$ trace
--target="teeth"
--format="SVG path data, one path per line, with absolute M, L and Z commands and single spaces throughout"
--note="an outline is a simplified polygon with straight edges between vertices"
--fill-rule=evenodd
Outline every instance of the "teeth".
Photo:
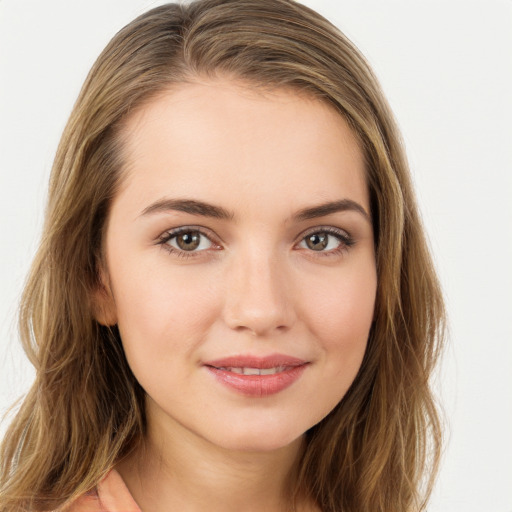
M 281 366 L 277 367 L 263 369 L 246 367 L 231 367 L 222 368 L 220 369 L 228 371 L 236 374 L 251 375 L 273 375 L 281 372 L 285 370 L 285 368 Z
M 243 368 L 243 374 L 246 375 L 259 375 L 261 374 L 261 370 L 256 368 Z
M 282 371 L 280 367 L 278 367 L 276 368 L 261 369 L 260 371 L 260 375 L 272 375 Z

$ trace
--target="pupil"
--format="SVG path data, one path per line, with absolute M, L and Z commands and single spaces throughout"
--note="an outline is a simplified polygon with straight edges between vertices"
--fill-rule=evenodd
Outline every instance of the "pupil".
M 314 234 L 308 237 L 306 242 L 309 248 L 316 251 L 321 250 L 326 248 L 328 244 L 328 236 L 325 234 Z
M 189 232 L 179 235 L 177 238 L 177 243 L 180 248 L 181 249 L 189 251 L 195 249 L 199 246 L 200 241 L 200 237 L 198 232 Z

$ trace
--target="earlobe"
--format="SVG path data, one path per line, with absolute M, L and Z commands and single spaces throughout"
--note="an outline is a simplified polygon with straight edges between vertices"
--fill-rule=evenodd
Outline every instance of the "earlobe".
M 108 327 L 117 324 L 117 313 L 114 299 L 108 277 L 105 272 L 101 269 L 99 282 L 96 285 L 92 292 L 92 310 L 95 320 L 100 324 Z

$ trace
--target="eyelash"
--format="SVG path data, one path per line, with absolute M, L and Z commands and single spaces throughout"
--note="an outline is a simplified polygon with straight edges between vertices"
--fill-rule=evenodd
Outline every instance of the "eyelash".
M 312 229 L 301 235 L 300 242 L 303 242 L 309 236 L 316 234 L 325 234 L 330 235 L 337 239 L 340 243 L 338 247 L 329 251 L 316 251 L 310 250 L 310 252 L 320 257 L 335 257 L 347 252 L 351 247 L 355 245 L 355 241 L 353 237 L 345 231 L 340 229 L 328 226 L 320 226 Z
M 162 246 L 163 249 L 172 254 L 184 258 L 191 258 L 200 256 L 206 250 L 198 251 L 184 251 L 170 246 L 168 242 L 181 234 L 194 232 L 199 233 L 210 241 L 215 246 L 219 246 L 211 239 L 214 238 L 202 228 L 197 226 L 184 226 L 164 233 L 158 240 L 158 244 Z
M 335 237 L 340 243 L 338 248 L 328 251 L 318 251 L 310 250 L 310 252 L 320 257 L 334 257 L 346 252 L 356 243 L 353 237 L 343 230 L 328 226 L 319 226 L 302 234 L 299 243 L 303 242 L 307 237 L 316 234 L 327 234 Z M 161 245 L 163 249 L 172 254 L 184 258 L 190 258 L 199 257 L 202 253 L 207 251 L 207 249 L 199 251 L 185 251 L 170 246 L 168 242 L 181 234 L 187 233 L 196 232 L 205 237 L 215 246 L 219 246 L 205 230 L 198 226 L 184 226 L 164 233 L 158 240 L 158 245 Z

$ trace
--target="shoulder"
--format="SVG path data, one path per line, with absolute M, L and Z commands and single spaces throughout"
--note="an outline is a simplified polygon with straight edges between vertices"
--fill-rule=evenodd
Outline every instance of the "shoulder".
M 62 512 L 107 512 L 102 506 L 96 489 L 83 495 L 75 501 Z
M 121 477 L 117 471 L 111 470 L 102 481 L 100 481 L 95 489 L 83 495 L 69 506 L 64 512 L 141 512 L 130 493 Z

